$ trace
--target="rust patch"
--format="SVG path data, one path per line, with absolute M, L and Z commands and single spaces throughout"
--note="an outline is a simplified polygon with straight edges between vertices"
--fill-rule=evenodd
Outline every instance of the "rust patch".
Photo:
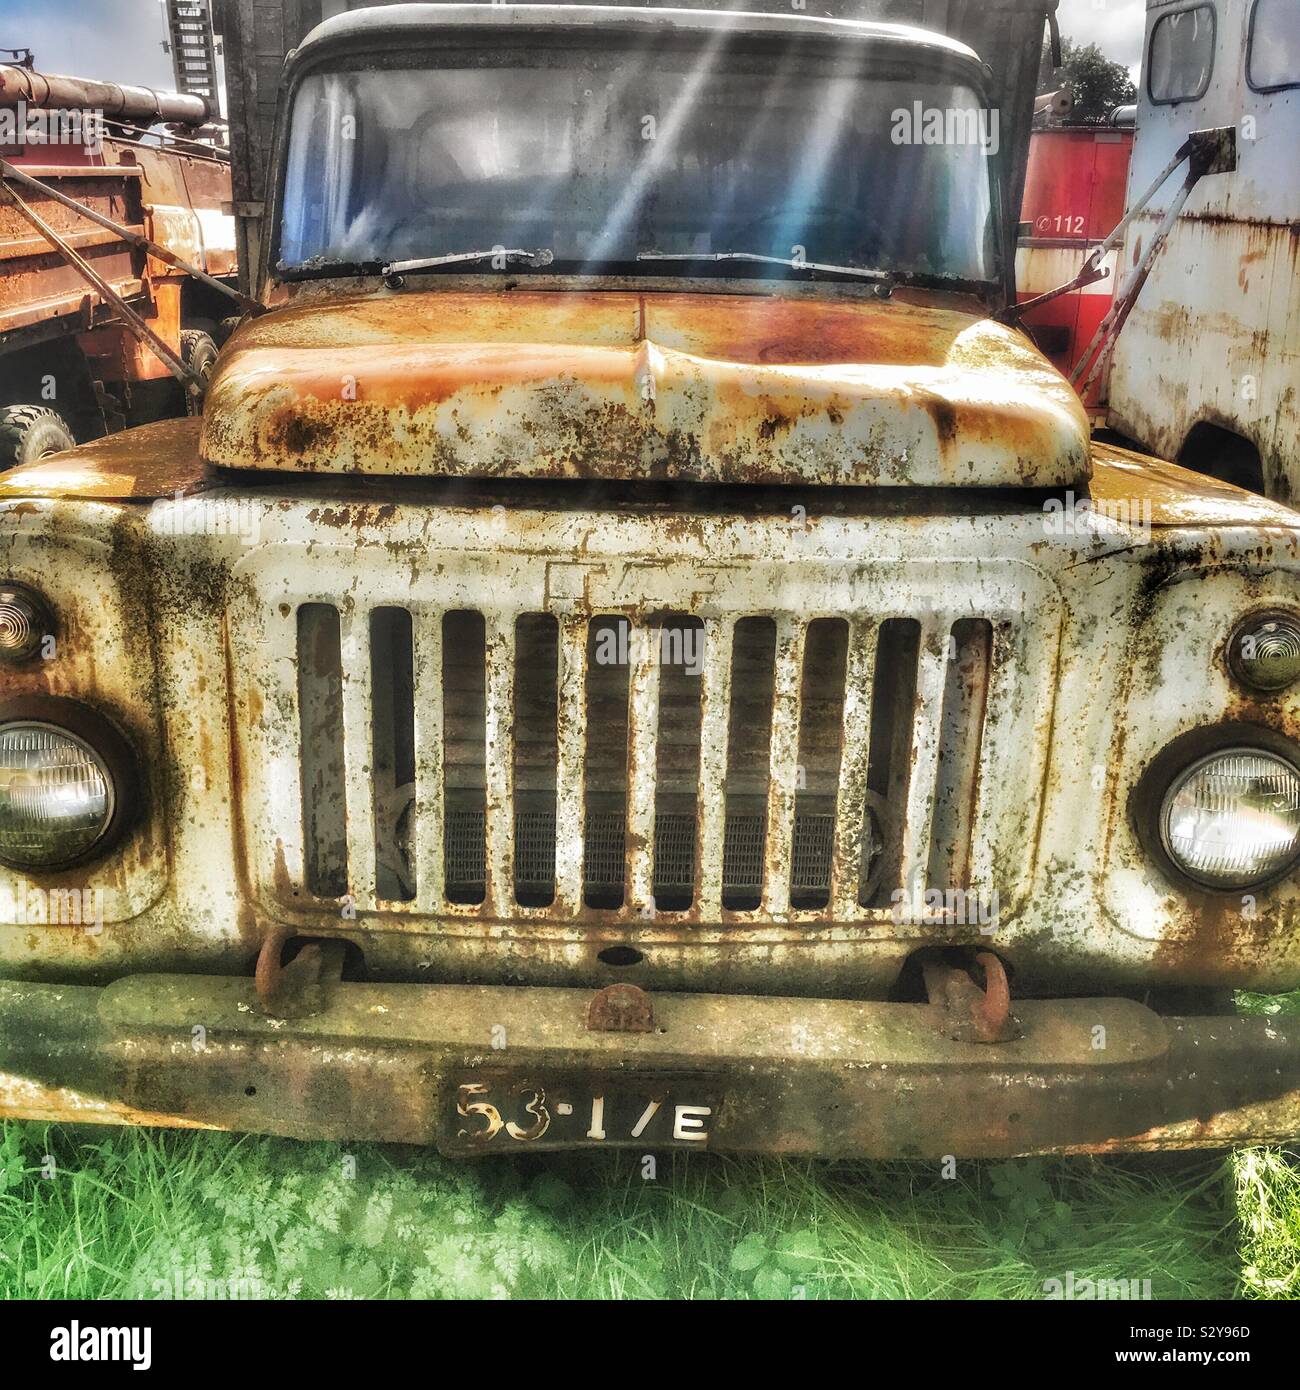
M 655 1028 L 651 997 L 638 986 L 628 983 L 615 983 L 601 990 L 592 998 L 587 1010 L 587 1028 L 592 1031 L 649 1033 Z
M 222 466 L 312 472 L 495 477 L 671 479 L 718 482 L 1028 486 L 1082 485 L 1088 472 L 1087 423 L 1073 391 L 1022 336 L 987 319 L 901 302 L 659 292 L 637 297 L 614 291 L 567 292 L 552 291 L 436 291 L 313 297 L 245 326 L 221 358 L 205 407 L 202 453 Z

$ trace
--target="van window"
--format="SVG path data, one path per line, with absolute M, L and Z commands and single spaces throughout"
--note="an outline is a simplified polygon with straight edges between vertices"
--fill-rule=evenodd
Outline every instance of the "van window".
M 1294 0 L 1256 0 L 1251 19 L 1247 64 L 1247 79 L 1252 90 L 1271 91 L 1300 84 L 1300 5 Z
M 1156 103 L 1169 103 L 1200 98 L 1208 87 L 1213 64 L 1215 36 L 1215 14 L 1212 5 L 1205 4 L 1163 15 L 1153 27 L 1148 58 L 1148 89 L 1151 100 Z

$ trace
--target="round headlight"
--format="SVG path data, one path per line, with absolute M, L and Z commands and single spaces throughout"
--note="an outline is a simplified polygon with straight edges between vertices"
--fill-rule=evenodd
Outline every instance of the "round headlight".
M 23 721 L 0 726 L 0 861 L 16 869 L 35 870 L 56 868 L 84 857 L 104 835 L 113 819 L 116 792 L 106 763 L 83 739 L 47 724 Z
M 1225 748 L 1199 759 L 1173 780 L 1164 796 L 1159 821 L 1162 846 L 1174 864 L 1192 879 L 1205 886 L 1222 889 L 1242 889 L 1263 885 L 1279 877 L 1300 858 L 1300 773 L 1288 760 L 1272 752 L 1244 747 Z
M 1278 612 L 1255 614 L 1242 622 L 1234 632 L 1228 647 L 1228 662 L 1233 675 L 1246 686 L 1265 692 L 1280 691 L 1300 679 L 1300 617 Z
M 13 665 L 25 663 L 37 655 L 45 638 L 54 632 L 53 615 L 49 607 L 40 596 L 23 585 L 0 582 L 0 662 Z

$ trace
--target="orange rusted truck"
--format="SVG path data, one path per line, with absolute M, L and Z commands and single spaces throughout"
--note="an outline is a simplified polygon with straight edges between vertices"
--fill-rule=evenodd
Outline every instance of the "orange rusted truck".
M 235 239 L 228 151 L 194 137 L 210 115 L 209 105 L 199 97 L 43 73 L 28 65 L 0 65 L 0 471 L 50 455 L 117 429 L 184 412 L 196 400 L 174 378 L 177 363 L 204 382 L 210 374 L 231 308 L 218 290 L 150 253 L 145 238 L 193 264 L 219 283 L 235 283 Z M 167 130 L 150 130 L 159 120 L 172 123 Z
M 337 13 L 303 36 L 292 24 L 266 176 L 239 155 L 259 145 L 268 63 L 248 61 L 243 0 L 225 10 L 227 63 L 251 82 L 232 92 L 240 236 L 262 238 L 245 270 L 260 302 L 222 350 L 200 418 L 153 423 L 0 478 L 0 1109 L 9 1114 L 425 1143 L 468 1155 L 602 1145 L 841 1155 L 987 1155 L 1225 1145 L 1300 1133 L 1300 1033 L 1286 1018 L 1235 1016 L 1230 993 L 1300 985 L 1300 517 L 1281 506 L 1156 460 L 1092 442 L 1079 398 L 1026 337 L 997 317 L 1015 304 L 1014 238 L 1038 47 L 1050 2 L 874 6 L 937 29 L 808 14 L 582 6 L 402 5 Z

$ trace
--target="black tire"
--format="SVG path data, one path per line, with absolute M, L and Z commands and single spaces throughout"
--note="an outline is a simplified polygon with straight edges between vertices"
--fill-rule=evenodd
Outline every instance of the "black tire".
M 76 447 L 76 440 L 69 426 L 59 413 L 49 407 L 24 405 L 0 407 L 0 472 Z
M 235 330 L 243 321 L 243 316 L 235 315 L 221 319 L 215 338 L 222 348 Z
M 201 414 L 203 397 L 218 355 L 217 344 L 209 333 L 196 329 L 183 329 L 180 336 L 181 358 L 184 364 L 199 375 L 203 383 L 203 390 L 197 397 L 190 390 L 185 391 L 186 410 L 189 415 Z

